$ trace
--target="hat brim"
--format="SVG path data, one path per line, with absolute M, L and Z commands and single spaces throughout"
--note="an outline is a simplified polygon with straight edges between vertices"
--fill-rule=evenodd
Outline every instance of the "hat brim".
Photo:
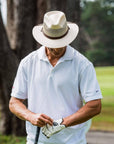
M 43 24 L 38 25 L 33 27 L 32 33 L 35 40 L 42 45 L 50 48 L 58 48 L 66 46 L 72 42 L 76 37 L 77 36 L 79 31 L 79 27 L 74 23 L 68 23 L 69 30 L 67 34 L 63 37 L 58 39 L 51 39 L 45 36 L 41 30 L 42 30 L 42 28 Z

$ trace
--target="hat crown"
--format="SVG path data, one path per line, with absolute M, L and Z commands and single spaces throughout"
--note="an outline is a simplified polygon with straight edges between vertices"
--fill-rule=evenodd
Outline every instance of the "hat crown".
M 64 26 L 66 22 L 66 18 L 64 13 L 59 11 L 53 11 L 46 13 L 44 16 L 44 22 L 47 26 L 48 28 L 57 29 L 64 27 Z
M 68 28 L 65 15 L 63 12 L 59 11 L 50 11 L 52 12 L 48 12 L 44 15 L 43 26 L 43 31 L 46 36 L 54 38 L 60 37 L 64 35 L 68 30 Z
M 60 48 L 66 46 L 72 42 L 76 37 L 78 33 L 79 29 L 79 28 L 75 23 L 67 22 L 66 18 L 64 13 L 60 11 L 52 11 L 48 12 L 44 15 L 43 24 L 40 24 L 36 26 L 35 25 L 32 31 L 33 35 L 33 36 L 37 42 L 41 43 L 40 44 L 50 48 Z

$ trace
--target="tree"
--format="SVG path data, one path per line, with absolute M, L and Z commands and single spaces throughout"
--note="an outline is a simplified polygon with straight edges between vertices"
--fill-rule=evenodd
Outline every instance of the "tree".
M 87 33 L 88 33 L 91 39 L 91 42 L 89 51 L 86 51 L 85 53 L 88 58 L 96 65 L 114 65 L 113 50 L 113 40 L 112 36 L 114 35 L 113 18 L 114 7 L 112 7 L 110 3 L 111 1 L 112 0 L 108 1 L 107 0 L 100 2 L 102 1 L 97 0 L 93 2 L 86 2 L 83 8 L 82 15 L 82 25 L 86 32 Z M 92 46 L 92 50 L 91 48 Z
M 0 101 L 1 111 L 1 115 L 3 126 L 2 124 L 3 128 L 2 130 L 4 134 L 9 134 L 11 133 L 12 123 L 11 121 L 13 117 L 11 113 L 9 111 L 8 106 L 10 95 L 11 90 L 13 81 L 16 71 L 18 63 L 18 61 L 16 57 L 12 52 L 10 48 L 9 42 L 7 36 L 2 20 L 1 13 L 0 14 Z
M 7 20 L 7 30 L 9 38 L 11 45 L 11 47 L 15 52 L 20 61 L 23 57 L 24 57 L 29 53 L 35 49 L 35 45 L 34 40 L 31 34 L 32 32 L 32 28 L 35 24 L 36 22 L 37 6 L 36 8 L 37 2 L 37 0 L 28 0 L 27 2 L 24 0 L 17 0 L 19 1 L 11 0 L 7 0 L 7 8 L 8 13 Z

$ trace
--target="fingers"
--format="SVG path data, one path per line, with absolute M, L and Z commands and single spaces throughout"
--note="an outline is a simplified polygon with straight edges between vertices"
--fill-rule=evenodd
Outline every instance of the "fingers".
M 35 117 L 36 121 L 33 125 L 35 125 L 41 127 L 46 126 L 44 125 L 48 124 L 52 126 L 53 124 L 53 120 L 48 116 L 44 114 L 36 114 L 36 119 Z
M 42 114 L 42 120 L 46 123 L 52 126 L 53 124 L 53 119 L 52 119 L 48 116 L 44 114 Z
M 37 125 L 36 123 L 37 126 L 41 127 L 45 126 L 45 123 L 42 121 L 41 120 L 37 121 Z
M 53 124 L 53 119 L 52 119 L 48 116 L 44 114 L 37 114 L 33 113 L 35 114 L 32 113 L 30 116 L 29 120 L 32 124 L 36 126 L 41 127 L 46 126 L 44 125 L 48 124 L 52 126 Z

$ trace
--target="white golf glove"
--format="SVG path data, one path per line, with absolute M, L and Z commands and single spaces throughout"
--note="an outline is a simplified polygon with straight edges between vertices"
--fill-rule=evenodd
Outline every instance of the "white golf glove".
M 57 133 L 63 129 L 66 128 L 64 127 L 66 126 L 61 124 L 63 120 L 61 119 L 54 121 L 52 126 L 48 125 L 50 124 L 45 124 L 47 125 L 41 128 L 43 134 L 48 138 L 50 138 L 53 134 Z

